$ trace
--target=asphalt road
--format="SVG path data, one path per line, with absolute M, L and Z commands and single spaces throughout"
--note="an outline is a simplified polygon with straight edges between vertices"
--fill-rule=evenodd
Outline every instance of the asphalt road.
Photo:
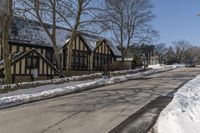
M 23 105 L 11 108 L 5 109 L 0 110 L 0 133 L 105 133 L 110 131 L 135 112 L 142 108 L 152 100 L 160 96 L 165 95 L 173 90 L 183 83 L 193 78 L 200 73 L 200 68 L 181 68 L 171 71 L 167 72 L 158 74 L 141 79 L 129 81 L 114 85 L 99 88 L 78 93 L 55 98 L 51 99 L 28 104 Z

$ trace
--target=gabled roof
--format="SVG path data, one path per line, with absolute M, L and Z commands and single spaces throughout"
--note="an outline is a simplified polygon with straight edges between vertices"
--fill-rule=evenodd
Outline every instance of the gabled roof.
M 84 33 L 79 32 L 77 35 L 79 35 L 84 41 L 87 45 L 89 47 L 90 51 L 94 51 L 97 46 L 97 42 L 104 40 L 104 38 L 99 36 L 95 36 L 90 34 Z M 69 39 L 67 39 L 67 44 L 69 41 Z
M 82 35 L 81 36 L 87 44 L 91 51 L 93 51 L 99 46 L 97 46 L 98 44 L 96 43 L 100 42 L 100 43 L 104 41 L 106 41 L 109 47 L 114 55 L 114 56 L 118 56 L 118 57 L 122 56 L 122 55 L 119 49 L 110 41 L 109 41 L 102 37 L 98 36 L 85 33 L 81 33 L 78 35 Z M 69 42 L 69 41 L 70 40 L 66 41 Z
M 11 42 L 27 44 L 45 46 L 52 47 L 50 38 L 48 36 L 42 27 L 41 27 L 39 22 L 27 19 L 20 18 L 15 16 L 11 24 L 9 41 Z M 58 46 L 61 47 L 66 43 L 66 39 L 70 34 L 71 33 L 68 29 L 60 27 L 57 27 L 56 32 L 56 41 Z M 45 24 L 50 31 L 52 30 L 52 26 L 48 24 Z
M 96 49 L 104 42 L 105 42 L 113 54 L 114 56 L 121 57 L 122 55 L 120 51 L 111 41 L 104 39 L 100 41 L 99 41 L 95 49 Z
M 121 51 L 110 41 L 106 41 L 108 42 L 108 46 L 109 46 L 114 55 L 114 56 L 121 57 L 122 55 Z
M 97 46 L 97 42 L 98 42 L 104 39 L 103 37 L 95 35 L 85 33 L 81 33 L 81 35 L 84 39 L 92 51 L 94 51 Z
M 14 18 L 11 24 L 10 35 L 9 40 L 10 42 L 26 44 L 27 45 L 37 45 L 41 46 L 52 47 L 50 38 L 48 36 L 42 27 L 39 22 L 33 20 L 25 19 L 18 17 L 14 17 Z M 66 46 L 64 45 L 68 43 L 71 33 L 71 30 L 61 27 L 57 27 L 56 32 L 56 41 L 58 46 L 61 47 Z M 84 33 L 78 32 L 82 35 L 81 36 L 92 52 L 96 48 L 97 42 L 98 42 L 104 39 L 103 37 L 86 33 Z M 121 56 L 121 52 L 117 49 L 115 45 L 113 45 L 110 41 L 109 45 L 115 56 Z M 52 26 L 49 24 L 45 24 L 49 30 L 52 30 Z M 0 31 L 1 33 L 1 28 Z

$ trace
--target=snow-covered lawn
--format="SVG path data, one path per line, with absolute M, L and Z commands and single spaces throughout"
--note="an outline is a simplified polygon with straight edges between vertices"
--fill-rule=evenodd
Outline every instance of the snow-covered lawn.
M 184 86 L 176 92 L 172 101 L 161 113 L 154 128 L 154 132 L 157 133 L 200 133 L 200 75 L 194 79 L 190 81 Z
M 157 69 L 169 67 L 177 68 L 184 67 L 186 66 L 183 64 L 176 64 L 178 63 L 171 65 L 160 64 L 150 65 L 149 64 L 148 68 Z
M 154 65 L 149 65 L 148 68 L 156 69 L 163 68 L 166 66 L 163 64 L 156 64 Z
M 8 107 L 21 104 L 31 102 L 40 100 L 57 96 L 68 94 L 75 92 L 76 92 L 89 89 L 103 86 L 121 82 L 126 81 L 137 78 L 140 78 L 144 76 L 153 74 L 170 70 L 173 68 L 163 68 L 161 69 L 153 69 L 143 72 L 139 72 L 135 74 L 130 74 L 122 76 L 118 76 L 110 78 L 104 78 L 96 80 L 92 80 L 87 82 L 82 82 L 75 84 L 70 85 L 65 83 L 57 85 L 50 89 L 48 88 L 43 89 L 45 88 L 43 86 L 37 88 L 39 89 L 32 91 L 27 90 L 26 94 L 25 92 L 24 94 L 22 90 L 20 93 L 22 94 L 16 94 L 14 91 L 12 94 L 12 92 L 8 95 L 2 96 L 1 94 L 0 103 L 0 108 L 7 107 Z

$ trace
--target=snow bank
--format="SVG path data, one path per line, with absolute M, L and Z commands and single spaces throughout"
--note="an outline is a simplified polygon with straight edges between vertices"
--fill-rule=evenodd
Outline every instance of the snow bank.
M 170 67 L 176 68 L 185 67 L 185 65 L 183 64 L 178 64 L 168 65 L 160 64 L 156 64 L 154 65 L 149 65 L 148 68 L 157 69 L 165 68 Z
M 173 64 L 172 66 L 175 68 L 185 67 L 185 64 Z
M 128 70 L 114 71 L 109 73 L 113 76 L 122 75 L 131 74 L 143 71 L 146 69 L 143 68 L 139 68 L 135 69 Z
M 164 68 L 164 65 L 162 64 L 157 64 L 153 65 L 149 65 L 148 68 L 156 69 L 163 68 Z
M 94 73 L 96 74 L 84 75 L 78 76 L 74 76 L 70 77 L 62 78 L 47 80 L 43 80 L 28 82 L 16 83 L 14 84 L 2 85 L 0 89 L 3 90 L 8 89 L 19 88 L 30 87 L 42 85 L 51 84 L 57 84 L 66 82 L 71 81 L 75 81 L 88 79 L 95 78 L 100 78 L 102 77 L 102 73 Z
M 74 92 L 78 92 L 84 90 L 94 88 L 112 84 L 121 82 L 137 78 L 140 78 L 147 75 L 154 74 L 160 72 L 171 70 L 173 68 L 167 68 L 163 69 L 152 69 L 148 71 L 136 73 L 137 74 L 131 74 L 124 76 L 120 76 L 109 78 L 104 78 L 97 80 L 95 80 L 91 82 L 79 84 L 71 86 L 64 86 L 61 88 L 57 88 L 50 90 L 39 92 L 29 94 L 25 94 L 10 96 L 0 98 L 0 108 L 9 107 L 25 103 L 27 103 L 40 100 L 54 97 L 72 93 Z
M 200 75 L 194 79 L 190 81 L 184 86 L 175 94 L 173 99 L 172 101 L 161 113 L 154 128 L 155 133 L 199 133 L 200 131 Z
M 90 79 L 100 78 L 102 77 L 102 73 L 94 73 L 96 74 L 84 75 L 78 76 L 74 76 L 70 77 L 62 78 L 47 80 L 42 80 L 30 82 L 15 83 L 15 84 L 2 85 L 0 89 L 2 90 L 11 89 L 24 88 L 37 86 L 49 84 L 58 84 L 70 81 L 77 81 L 81 80 Z M 141 68 L 138 69 L 130 70 L 117 71 L 111 72 L 111 75 L 114 76 L 130 74 L 136 73 L 145 70 Z
M 62 95 L 69 94 L 71 93 L 80 91 L 92 88 L 94 88 L 98 87 L 112 84 L 120 82 L 129 80 L 134 78 L 138 78 L 142 76 L 140 74 L 136 74 L 134 75 L 130 75 L 117 77 L 113 78 L 105 79 L 100 79 L 92 82 L 80 84 L 72 86 L 62 87 L 64 88 L 58 88 L 41 92 L 34 93 L 30 94 L 24 94 L 12 96 L 4 97 L 0 98 L 0 108 L 8 107 L 25 103 L 27 103 L 40 100 L 43 99 L 49 98 Z

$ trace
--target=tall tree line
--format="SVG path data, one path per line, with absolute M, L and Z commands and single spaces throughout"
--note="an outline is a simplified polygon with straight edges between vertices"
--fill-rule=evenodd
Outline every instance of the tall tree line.
M 103 14 L 103 18 L 106 22 L 106 26 L 108 27 L 108 31 L 111 35 L 112 41 L 113 39 L 117 45 L 118 43 L 122 53 L 122 59 L 124 59 L 125 53 L 125 49 L 132 45 L 140 43 L 148 43 L 158 37 L 158 32 L 154 30 L 151 24 L 151 22 L 154 17 L 153 13 L 152 12 L 153 5 L 151 0 L 105 0 L 105 11 Z
M 156 45 L 156 54 L 160 56 L 163 62 L 164 63 L 168 64 L 179 63 L 187 64 L 189 62 L 194 62 L 196 64 L 200 64 L 200 54 L 199 56 L 200 51 L 200 47 L 192 45 L 190 42 L 182 40 L 180 40 L 178 41 L 172 42 L 172 45 L 167 46 L 167 44 L 161 43 Z

